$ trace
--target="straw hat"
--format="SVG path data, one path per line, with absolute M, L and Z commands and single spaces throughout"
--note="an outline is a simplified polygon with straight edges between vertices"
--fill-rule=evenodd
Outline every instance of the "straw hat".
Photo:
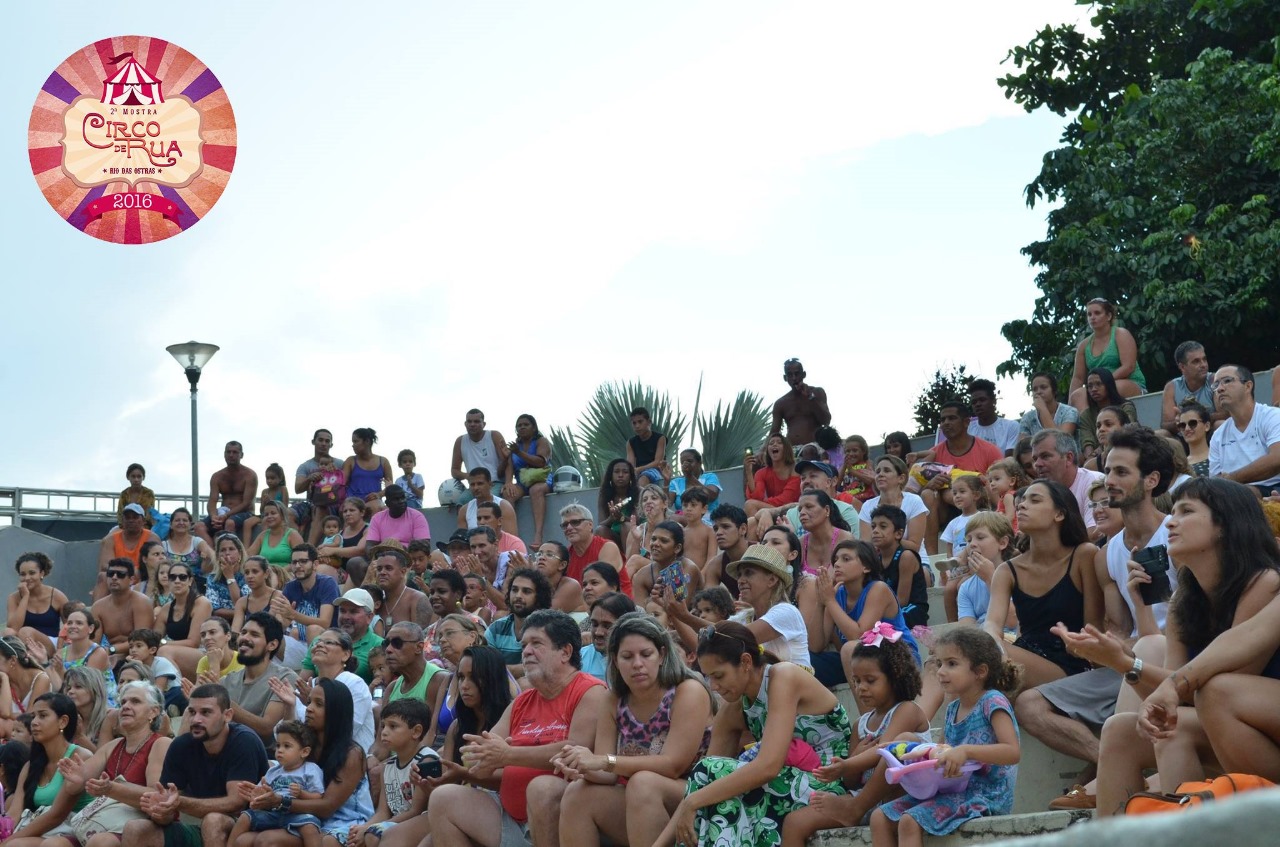
M 762 544 L 755 544 L 748 547 L 741 559 L 728 564 L 725 569 L 730 576 L 736 580 L 739 576 L 740 566 L 749 565 L 759 568 L 778 577 L 785 586 L 790 587 L 793 579 L 791 568 L 778 550 L 770 546 Z

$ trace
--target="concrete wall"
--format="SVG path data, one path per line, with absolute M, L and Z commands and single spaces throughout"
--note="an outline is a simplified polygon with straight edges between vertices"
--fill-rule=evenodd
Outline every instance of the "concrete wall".
M 21 553 L 32 551 L 45 553 L 54 561 L 54 570 L 46 582 L 62 590 L 69 598 L 83 600 L 87 602 L 97 577 L 97 561 L 99 545 L 98 541 L 82 541 L 64 542 L 21 527 L 1 527 L 0 532 L 0 594 L 8 598 L 17 588 L 17 574 L 13 564 Z

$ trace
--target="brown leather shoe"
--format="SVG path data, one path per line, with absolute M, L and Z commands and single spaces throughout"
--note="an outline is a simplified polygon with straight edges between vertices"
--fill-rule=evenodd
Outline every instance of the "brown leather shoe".
M 1048 808 L 1055 811 L 1088 810 L 1095 809 L 1097 804 L 1096 795 L 1089 795 L 1083 785 L 1076 784 L 1062 796 L 1052 801 Z

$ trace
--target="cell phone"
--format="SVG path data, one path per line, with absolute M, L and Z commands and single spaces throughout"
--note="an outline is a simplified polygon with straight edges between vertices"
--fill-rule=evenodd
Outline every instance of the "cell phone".
M 422 760 L 417 763 L 417 771 L 420 777 L 426 779 L 437 779 L 441 777 L 443 772 L 443 768 L 441 760 L 435 757 L 429 757 Z
M 373 689 L 372 694 L 373 699 L 379 700 L 383 698 L 384 694 L 384 688 L 380 686 Z
M 1151 578 L 1151 582 L 1139 584 L 1140 594 L 1144 604 L 1148 606 L 1168 601 L 1172 594 L 1172 588 L 1167 572 L 1169 565 L 1167 545 L 1155 545 L 1139 550 L 1133 554 L 1133 560 L 1140 564 Z

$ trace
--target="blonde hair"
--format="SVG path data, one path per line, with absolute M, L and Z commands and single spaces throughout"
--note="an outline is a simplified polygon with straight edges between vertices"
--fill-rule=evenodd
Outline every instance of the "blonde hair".
M 998 469 L 1010 478 L 1012 483 L 1011 490 L 1015 491 L 1027 485 L 1031 481 L 1022 465 L 1014 457 L 1006 457 L 995 462 L 989 467 L 987 473 Z
M 983 511 L 972 516 L 965 525 L 965 532 L 966 540 L 973 531 L 980 529 L 984 529 L 998 539 L 1008 539 L 1010 543 L 1004 548 L 1003 555 L 1006 561 L 1016 552 L 1013 543 L 1015 536 L 1011 521 L 1005 514 L 989 511 Z

